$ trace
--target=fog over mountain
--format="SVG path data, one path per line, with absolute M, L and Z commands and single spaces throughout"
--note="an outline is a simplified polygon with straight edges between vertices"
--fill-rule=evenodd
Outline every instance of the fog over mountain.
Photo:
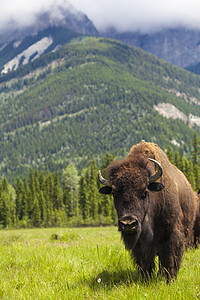
M 109 0 L 111 1 L 103 0 L 73 0 L 73 5 L 87 14 L 89 18 L 93 21 L 98 30 L 103 31 L 109 27 L 113 27 L 121 32 L 126 31 L 139 31 L 142 33 L 147 33 L 170 27 L 184 26 L 192 28 L 200 28 L 200 18 L 199 20 L 200 2 L 197 0 L 161 0 L 163 1 L 155 0 L 148 1 L 146 0 Z
M 64 16 L 60 7 L 66 8 L 73 12 L 76 10 L 80 11 L 87 15 L 92 21 L 99 31 L 104 31 L 113 26 L 118 32 L 129 31 L 138 31 L 142 33 L 147 33 L 160 30 L 165 28 L 181 26 L 200 29 L 200 17 L 199 19 L 200 4 L 200 0 L 162 0 L 164 1 L 154 0 L 149 1 L 145 0 L 60 0 L 36 0 L 31 2 L 27 0 L 1 0 L 0 7 L 1 11 L 0 26 L 0 31 L 4 29 L 8 26 L 8 22 L 14 26 L 19 26 L 21 27 L 31 25 L 36 19 L 38 13 L 42 13 L 48 11 L 54 19 L 59 19 Z
M 17 7 L 13 0 L 8 0 L 8 2 L 12 2 L 10 9 L 6 9 L 7 6 L 3 7 L 3 16 L 0 20 L 0 44 L 3 44 L 12 40 L 21 40 L 27 36 L 36 34 L 40 31 L 52 26 L 63 26 L 68 28 L 76 32 L 83 34 L 94 35 L 98 35 L 98 32 L 90 19 L 83 13 L 74 8 L 68 1 L 61 1 L 63 0 L 55 1 L 48 1 L 42 0 L 40 4 L 40 2 L 36 1 L 28 6 L 22 4 L 26 4 L 26 1 L 20 0 Z
M 47 0 L 36 0 L 32 3 L 27 0 L 1 0 L 0 5 L 1 12 L 0 25 L 0 46 L 12 40 L 22 40 L 25 36 L 36 34 L 40 31 L 54 25 L 66 27 L 78 33 L 90 35 L 102 35 L 106 37 L 117 39 L 128 44 L 138 47 L 180 67 L 186 68 L 197 65 L 200 60 L 200 20 L 199 16 L 200 6 L 200 0 L 153 0 L 149 1 L 145 0 Z
M 0 31 L 4 30 L 7 27 L 8 23 L 12 23 L 19 27 L 29 26 L 33 24 L 36 20 L 38 14 L 49 12 L 53 19 L 60 19 L 63 17 L 62 10 L 60 10 L 60 7 L 73 11 L 74 9 L 68 1 L 56 0 L 36 0 L 32 2 L 25 0 L 17 0 L 19 1 L 11 0 L 1 0 L 0 7 L 1 11 L 0 26 Z

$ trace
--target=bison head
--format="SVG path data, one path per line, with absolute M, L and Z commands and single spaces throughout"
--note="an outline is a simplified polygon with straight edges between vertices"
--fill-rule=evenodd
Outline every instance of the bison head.
M 106 168 L 106 173 L 109 180 L 102 178 L 100 170 L 98 175 L 100 181 L 105 187 L 100 188 L 99 192 L 105 194 L 112 194 L 114 198 L 114 203 L 118 216 L 118 228 L 122 233 L 122 235 L 132 235 L 137 239 L 140 235 L 143 223 L 147 214 L 150 205 L 149 192 L 152 191 L 160 191 L 165 187 L 160 183 L 154 182 L 162 176 L 162 166 L 156 160 L 148 158 L 148 160 L 139 156 L 129 157 L 121 161 L 116 161 Z M 152 175 L 152 168 L 147 167 L 150 160 L 158 169 L 156 173 Z

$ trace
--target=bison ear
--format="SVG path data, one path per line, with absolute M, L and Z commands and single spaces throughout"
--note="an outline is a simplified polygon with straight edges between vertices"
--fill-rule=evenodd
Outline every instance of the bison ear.
M 99 191 L 100 193 L 105 194 L 111 194 L 112 190 L 112 188 L 107 186 L 105 186 L 99 189 Z
M 149 190 L 152 191 L 162 191 L 160 190 L 164 189 L 164 185 L 162 183 L 152 182 L 154 183 L 150 183 L 148 187 Z

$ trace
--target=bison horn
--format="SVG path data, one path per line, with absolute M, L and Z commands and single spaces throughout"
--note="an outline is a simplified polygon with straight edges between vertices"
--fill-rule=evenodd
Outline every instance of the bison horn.
M 158 168 L 158 169 L 157 173 L 151 176 L 150 175 L 149 182 L 150 183 L 152 183 L 159 179 L 162 175 L 163 173 L 163 169 L 160 163 L 157 161 L 151 158 L 148 159 L 153 162 L 154 162 L 154 163 Z
M 106 180 L 106 179 L 102 177 L 100 169 L 98 173 L 98 178 L 101 183 L 106 186 L 111 187 L 112 185 L 112 183 L 108 180 Z

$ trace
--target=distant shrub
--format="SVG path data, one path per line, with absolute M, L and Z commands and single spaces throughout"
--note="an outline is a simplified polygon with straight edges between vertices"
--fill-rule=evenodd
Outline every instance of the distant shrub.
M 53 233 L 51 236 L 51 240 L 54 241 L 66 242 L 79 240 L 81 237 L 81 236 L 69 230 L 68 230 L 64 233 L 60 231 L 59 233 Z

